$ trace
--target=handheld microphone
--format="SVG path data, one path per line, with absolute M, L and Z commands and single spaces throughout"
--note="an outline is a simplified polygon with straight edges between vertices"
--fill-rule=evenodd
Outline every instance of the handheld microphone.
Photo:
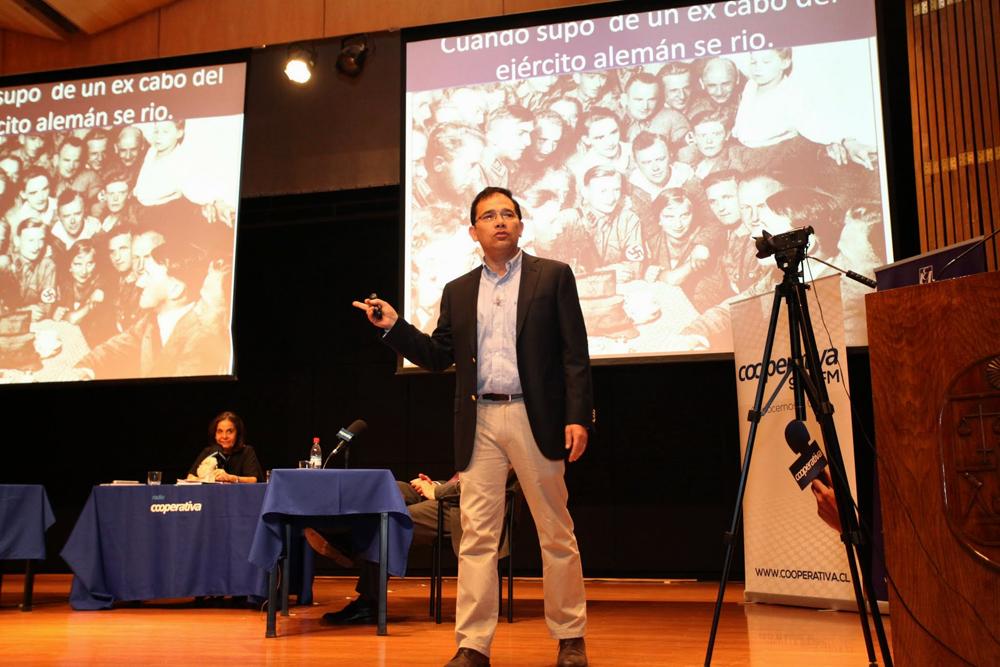
M 326 468 L 327 463 L 344 447 L 350 443 L 353 438 L 367 429 L 367 424 L 364 420 L 358 419 L 353 422 L 346 428 L 340 429 L 337 434 L 338 442 L 327 457 L 322 467 Z
M 810 435 L 806 426 L 802 421 L 792 420 L 785 428 L 785 439 L 789 447 L 798 457 L 794 463 L 789 466 L 790 473 L 802 491 L 810 485 L 811 481 L 819 477 L 828 464 L 816 441 L 810 442 Z

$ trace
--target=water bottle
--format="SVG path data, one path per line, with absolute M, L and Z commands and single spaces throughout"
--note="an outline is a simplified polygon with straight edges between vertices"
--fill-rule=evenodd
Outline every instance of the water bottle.
M 320 438 L 315 436 L 310 450 L 309 463 L 309 467 L 313 469 L 318 469 L 322 467 L 322 450 L 320 444 Z

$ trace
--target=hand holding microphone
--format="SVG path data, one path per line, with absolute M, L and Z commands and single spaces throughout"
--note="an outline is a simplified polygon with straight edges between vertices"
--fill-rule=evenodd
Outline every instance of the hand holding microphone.
M 793 420 L 785 428 L 785 439 L 790 449 L 799 457 L 788 469 L 801 489 L 810 488 L 816 500 L 818 517 L 837 533 L 842 531 L 840 521 L 837 500 L 828 463 L 816 441 L 812 442 L 806 425 L 798 420 Z
M 828 469 L 824 469 L 811 483 L 811 490 L 816 500 L 817 506 L 817 514 L 821 520 L 838 533 L 842 532 L 842 530 L 837 503 L 836 495 L 832 485 L 832 480 Z

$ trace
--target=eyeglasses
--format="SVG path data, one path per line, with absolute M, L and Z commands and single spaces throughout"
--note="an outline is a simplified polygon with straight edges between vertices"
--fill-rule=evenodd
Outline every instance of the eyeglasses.
M 510 209 L 503 209 L 499 211 L 491 210 L 480 215 L 476 220 L 479 222 L 492 223 L 496 221 L 499 216 L 504 222 L 511 222 L 518 219 L 517 213 Z

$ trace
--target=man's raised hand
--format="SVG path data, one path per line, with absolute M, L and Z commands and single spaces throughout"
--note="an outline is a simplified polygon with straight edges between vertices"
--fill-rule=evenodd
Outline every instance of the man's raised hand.
M 353 306 L 365 312 L 368 319 L 373 325 L 386 330 L 390 329 L 394 325 L 398 318 L 398 314 L 388 302 L 378 298 L 373 299 L 367 298 L 362 301 L 356 301 L 352 302 Z M 382 315 L 380 319 L 375 319 L 375 306 L 381 307 Z

